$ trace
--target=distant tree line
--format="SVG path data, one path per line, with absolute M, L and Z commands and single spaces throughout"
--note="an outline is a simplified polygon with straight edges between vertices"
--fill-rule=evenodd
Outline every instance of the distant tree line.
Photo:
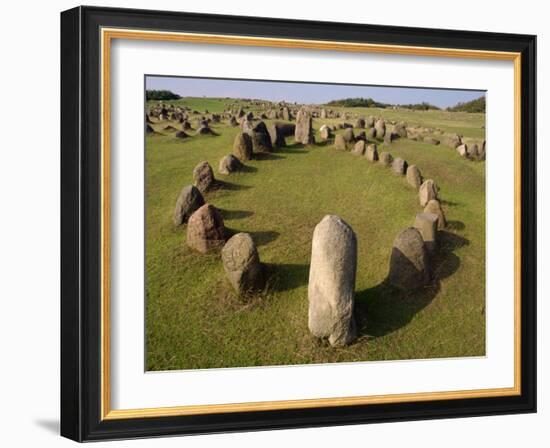
M 459 102 L 455 106 L 447 108 L 449 111 L 458 112 L 482 113 L 486 112 L 486 104 L 485 95 L 476 99 L 472 100 L 468 102 Z
M 173 91 L 167 90 L 146 90 L 146 100 L 148 101 L 153 100 L 157 101 L 172 100 L 176 100 L 181 98 L 181 96 L 172 92 Z
M 423 103 L 405 104 L 399 105 L 400 108 L 403 108 L 415 110 L 440 110 L 440 108 L 432 104 L 425 102 L 421 102 Z
M 341 99 L 331 101 L 325 104 L 328 106 L 339 107 L 375 107 L 384 108 L 388 106 L 386 104 L 377 102 L 371 98 L 347 98 Z
M 348 98 L 344 99 L 340 99 L 331 101 L 325 104 L 328 106 L 341 107 L 371 107 L 382 108 L 397 107 L 416 110 L 440 110 L 437 106 L 430 104 L 426 102 L 411 104 L 405 104 L 395 105 L 384 103 L 378 102 L 370 98 Z

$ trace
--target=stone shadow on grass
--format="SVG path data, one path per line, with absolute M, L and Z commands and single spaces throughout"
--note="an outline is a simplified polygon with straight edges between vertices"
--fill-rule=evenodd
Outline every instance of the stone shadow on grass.
M 453 251 L 470 243 L 467 239 L 447 231 L 440 231 L 438 235 L 439 241 L 439 248 L 430 260 L 432 281 L 426 286 L 410 291 L 403 291 L 391 285 L 387 279 L 375 286 L 356 293 L 354 311 L 359 336 L 380 337 L 391 333 L 406 326 L 413 319 L 415 315 L 431 303 L 441 289 L 441 280 L 451 276 L 459 269 L 461 263 L 460 259 Z
M 447 228 L 450 230 L 463 230 L 465 227 L 464 223 L 462 221 L 454 220 L 450 220 L 448 221 L 447 222 Z
M 254 215 L 254 212 L 243 210 L 236 210 L 218 209 L 222 215 L 225 221 L 226 220 L 234 220 L 243 219 L 251 216 Z
M 240 168 L 236 171 L 238 172 L 245 173 L 254 173 L 258 171 L 258 168 L 253 166 L 247 165 L 242 164 Z
M 213 187 L 212 190 L 227 190 L 232 191 L 243 190 L 253 188 L 250 186 L 237 184 L 222 180 L 216 179 Z
M 267 160 L 274 160 L 283 159 L 286 157 L 269 152 L 255 152 L 257 153 L 253 153 L 253 158 L 260 161 Z
M 308 152 L 309 152 L 307 147 L 302 147 L 292 148 L 285 147 L 281 148 L 278 148 L 277 152 L 281 154 L 292 154 L 292 155 L 296 154 L 303 155 L 308 154 Z
M 263 265 L 266 282 L 266 290 L 268 291 L 278 292 L 289 291 L 308 284 L 309 270 L 309 264 L 300 264 L 284 263 L 272 264 L 264 263 Z
M 225 227 L 226 235 L 226 241 L 234 235 L 241 232 L 250 234 L 256 246 L 259 247 L 267 244 L 275 240 L 279 237 L 280 233 L 275 231 L 255 231 L 239 230 Z

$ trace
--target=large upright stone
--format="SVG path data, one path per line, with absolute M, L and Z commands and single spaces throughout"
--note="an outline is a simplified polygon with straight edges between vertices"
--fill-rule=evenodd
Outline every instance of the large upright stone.
M 355 140 L 355 136 L 353 130 L 353 128 L 349 127 L 344 130 L 343 135 L 344 140 L 349 144 L 353 143 Z
M 392 163 L 392 169 L 394 172 L 396 174 L 404 176 L 406 173 L 408 165 L 406 161 L 401 158 L 397 157 L 399 158 L 394 159 Z
M 233 172 L 237 171 L 242 168 L 242 164 L 238 158 L 232 154 L 230 154 L 225 156 L 220 160 L 218 170 L 220 174 L 228 175 Z
M 376 121 L 375 125 L 376 133 L 376 137 L 379 139 L 383 139 L 385 135 L 386 131 L 386 125 L 384 120 L 380 119 Z
M 177 199 L 173 219 L 175 225 L 180 225 L 186 223 L 194 212 L 200 208 L 205 202 L 201 193 L 194 185 L 189 185 L 182 189 Z
M 366 126 L 369 128 L 373 128 L 375 124 L 375 117 L 373 116 L 368 116 L 366 122 Z
M 308 291 L 309 306 L 308 325 L 312 334 L 319 338 L 327 338 L 332 346 L 341 346 L 349 344 L 356 336 L 356 328 L 353 314 L 357 257 L 357 242 L 355 234 L 350 226 L 336 215 L 326 215 L 315 228 L 313 235 Z
M 335 137 L 334 141 L 334 145 L 335 149 L 340 150 L 347 150 L 346 142 L 344 138 L 341 134 L 337 134 Z
M 462 138 L 457 134 L 451 134 L 447 139 L 447 143 L 451 148 L 455 149 L 462 144 Z
M 381 152 L 379 155 L 379 161 L 382 165 L 387 167 L 391 166 L 393 162 L 393 158 L 391 154 L 388 152 Z
M 421 234 L 425 245 L 428 252 L 434 252 L 437 247 L 437 233 L 438 217 L 436 214 L 423 212 L 416 215 L 414 226 Z
M 362 129 L 364 129 L 366 125 L 365 119 L 360 117 L 360 118 L 357 119 L 355 124 L 355 128 Z
M 400 232 L 394 241 L 391 254 L 388 280 L 395 287 L 405 290 L 410 290 L 418 288 L 427 284 L 430 279 L 429 263 L 427 253 L 421 233 L 415 228 L 409 227 Z
M 290 121 L 291 119 L 292 118 L 289 110 L 288 107 L 283 107 L 282 112 L 282 119 L 285 121 Z
M 447 224 L 445 216 L 439 200 L 435 199 L 431 199 L 426 205 L 424 209 L 424 213 L 430 213 L 434 214 L 438 216 L 438 220 L 437 227 L 439 231 L 445 228 Z
M 296 142 L 301 143 L 305 145 L 311 144 L 313 141 L 312 119 L 310 113 L 306 110 L 302 108 L 296 116 L 295 139 Z
M 407 181 L 410 185 L 416 189 L 419 189 L 422 183 L 422 177 L 420 171 L 416 165 L 410 165 L 407 169 L 406 173 L 406 177 Z
M 373 140 L 375 137 L 376 139 L 376 129 L 373 127 L 371 127 L 367 129 L 366 136 L 368 139 Z
M 434 199 L 438 199 L 438 190 L 437 186 L 433 180 L 429 179 L 424 181 L 420 187 L 419 192 L 419 200 L 422 207 L 426 206 L 430 200 Z
M 365 141 L 361 140 L 360 140 L 356 142 L 351 152 L 354 155 L 363 156 L 365 151 Z
M 193 173 L 194 184 L 199 190 L 202 193 L 206 192 L 214 186 L 215 182 L 214 174 L 212 169 L 208 162 L 205 161 L 201 162 L 194 168 Z
M 209 204 L 205 204 L 192 214 L 187 227 L 187 245 L 198 252 L 205 253 L 212 249 L 218 248 L 223 246 L 225 242 L 225 230 L 223 218 L 220 212 L 213 206 Z
M 251 134 L 253 153 L 268 152 L 272 151 L 273 147 L 269 133 L 265 133 L 256 131 L 252 131 Z
M 246 133 L 238 133 L 234 139 L 233 148 L 233 154 L 242 161 L 246 161 L 251 160 L 253 151 L 252 140 L 250 136 Z
M 260 261 L 257 249 L 249 233 L 238 233 L 231 237 L 224 246 L 221 253 L 222 261 L 227 278 L 237 293 L 244 294 L 259 290 L 263 287 L 262 267 Z
M 369 144 L 366 149 L 365 155 L 367 159 L 371 162 L 373 162 L 377 161 L 379 157 L 376 144 Z
M 276 123 L 272 123 L 267 127 L 268 131 L 271 141 L 273 147 L 285 147 L 286 145 L 285 137 L 281 126 Z
M 467 144 L 462 144 L 457 147 L 456 146 L 456 151 L 458 152 L 460 156 L 464 157 L 468 157 L 469 155 L 469 153 Z
M 394 126 L 394 132 L 401 138 L 407 138 L 408 136 L 408 132 L 406 126 L 407 125 L 403 122 L 400 122 Z
M 485 161 L 486 159 L 486 142 L 485 139 L 478 150 L 477 160 L 480 161 Z
M 330 128 L 325 124 L 323 124 L 319 130 L 319 132 L 321 139 L 325 141 L 331 138 L 332 136 L 332 132 Z

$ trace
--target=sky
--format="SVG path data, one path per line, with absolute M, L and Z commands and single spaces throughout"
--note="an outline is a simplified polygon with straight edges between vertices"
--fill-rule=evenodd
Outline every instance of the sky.
M 365 98 L 372 98 L 376 101 L 391 104 L 408 104 L 426 102 L 442 108 L 454 105 L 459 102 L 469 101 L 484 95 L 484 91 L 416 88 L 406 87 L 382 87 L 378 86 L 302 83 L 276 82 L 268 81 L 250 81 L 219 79 L 174 77 L 146 76 L 146 90 L 169 90 L 183 97 L 222 97 L 259 99 L 302 103 L 309 104 L 322 104 L 336 99 L 360 97 Z

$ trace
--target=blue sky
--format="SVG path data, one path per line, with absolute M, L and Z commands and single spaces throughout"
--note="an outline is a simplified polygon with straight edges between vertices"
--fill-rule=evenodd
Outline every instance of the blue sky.
M 189 96 L 223 97 L 265 99 L 265 100 L 320 104 L 336 99 L 355 97 L 372 98 L 377 101 L 392 104 L 405 104 L 427 102 L 440 107 L 452 106 L 459 102 L 469 101 L 483 95 L 484 91 L 395 87 L 362 86 L 331 84 L 299 83 L 259 81 L 249 81 L 197 78 L 146 76 L 146 89 L 167 89 L 184 97 Z

